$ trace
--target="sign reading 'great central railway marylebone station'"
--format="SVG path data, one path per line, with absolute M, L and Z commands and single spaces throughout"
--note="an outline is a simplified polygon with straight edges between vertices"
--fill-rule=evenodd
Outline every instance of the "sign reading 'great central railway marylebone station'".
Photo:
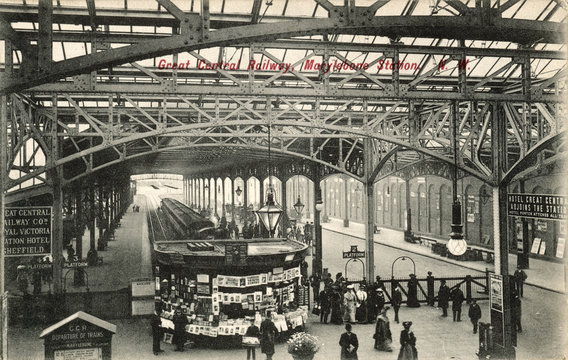
M 51 254 L 52 226 L 52 207 L 11 207 L 5 209 L 5 256 L 34 256 L 47 255 Z
M 557 220 L 566 219 L 566 196 L 544 194 L 508 194 L 508 216 L 515 216 L 535 218 L 552 219 Z

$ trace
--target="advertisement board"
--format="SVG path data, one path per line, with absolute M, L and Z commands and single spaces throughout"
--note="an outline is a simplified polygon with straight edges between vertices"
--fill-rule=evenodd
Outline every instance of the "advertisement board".
M 507 195 L 508 209 L 508 215 L 532 218 L 561 220 L 566 218 L 566 196 L 546 194 L 527 194 L 513 193 Z
M 8 257 L 23 256 L 43 256 L 51 254 L 52 231 L 52 207 L 7 207 L 5 210 L 5 246 L 4 255 Z

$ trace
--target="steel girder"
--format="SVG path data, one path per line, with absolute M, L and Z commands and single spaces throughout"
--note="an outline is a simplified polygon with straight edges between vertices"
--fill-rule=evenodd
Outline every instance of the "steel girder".
M 159 110 L 144 101 L 138 102 L 135 95 L 109 95 L 107 107 L 91 113 L 91 109 L 82 107 L 69 95 L 55 96 L 53 101 L 57 103 L 57 135 L 64 145 L 60 157 L 52 163 L 32 164 L 20 155 L 25 141 L 35 139 L 47 159 L 51 156 L 46 140 L 55 123 L 50 108 L 39 109 L 24 97 L 13 95 L 11 99 L 9 131 L 12 140 L 11 169 L 22 172 L 19 177 L 11 179 L 10 187 L 14 187 L 32 179 L 40 179 L 48 169 L 59 166 L 72 170 L 65 172 L 65 184 L 109 166 L 149 155 L 155 157 L 154 161 L 183 174 L 184 165 L 192 164 L 194 171 L 184 171 L 188 175 L 205 171 L 225 172 L 237 161 L 263 162 L 267 142 L 267 128 L 271 126 L 273 152 L 277 161 L 290 161 L 297 158 L 324 164 L 327 173 L 344 173 L 363 181 L 363 138 L 371 138 L 373 165 L 381 164 L 380 170 L 374 169 L 378 178 L 399 172 L 418 161 L 436 159 L 448 164 L 453 164 L 452 141 L 450 136 L 451 102 L 397 102 L 389 106 L 364 99 L 330 100 L 331 106 L 323 99 L 286 98 L 258 97 L 254 99 L 243 97 L 213 97 L 213 107 L 199 107 L 200 98 L 189 99 L 180 96 L 161 99 Z M 547 138 L 558 138 L 564 131 L 565 108 L 558 104 L 536 103 L 528 105 L 524 103 L 462 102 L 459 106 L 458 162 L 460 170 L 492 184 L 491 119 L 500 110 L 507 121 L 507 165 L 511 168 Z M 541 160 L 563 150 L 562 146 L 555 148 L 548 147 L 549 155 L 543 154 Z M 188 153 L 178 153 L 183 149 L 193 149 Z M 174 152 L 175 158 L 168 158 L 168 153 Z M 179 165 L 180 158 L 189 160 Z
M 370 47 L 344 44 L 291 42 L 281 42 L 251 44 L 238 47 L 249 54 L 249 61 L 257 56 L 267 59 L 268 65 L 286 64 L 289 68 L 259 71 L 248 65 L 248 70 L 204 69 L 205 65 L 217 64 L 218 60 L 209 58 L 192 51 L 187 53 L 192 70 L 164 70 L 162 66 L 146 67 L 133 62 L 129 66 L 115 67 L 110 74 L 102 72 L 76 76 L 71 79 L 35 87 L 30 90 L 37 94 L 47 94 L 58 92 L 91 94 L 95 91 L 101 93 L 122 93 L 180 95 L 251 95 L 290 96 L 358 98 L 415 99 L 443 100 L 528 101 L 562 102 L 563 96 L 556 91 L 556 83 L 565 80 L 565 70 L 548 77 L 532 78 L 531 71 L 517 71 L 529 69 L 534 61 L 558 61 L 566 58 L 566 53 L 558 51 L 473 49 L 464 47 L 442 48 L 396 45 Z M 402 65 L 417 68 L 414 72 L 385 68 L 386 63 L 418 54 L 438 57 L 438 63 L 422 61 Z M 293 63 L 285 63 L 283 58 L 275 55 L 278 50 L 277 45 L 287 50 L 293 49 L 305 51 L 305 56 Z M 471 76 L 473 69 L 479 64 L 488 61 L 500 62 L 500 67 L 482 75 Z M 357 70 L 338 70 L 329 67 L 338 64 L 353 66 Z M 364 64 L 354 56 L 344 55 L 350 52 L 357 53 L 366 54 Z M 316 68 L 322 65 L 329 70 L 323 73 Z M 458 73 L 463 74 L 463 78 L 456 79 Z M 360 68 L 361 63 L 368 69 Z
M 266 127 L 273 126 L 273 147 L 282 161 L 297 158 L 319 162 L 327 172 L 341 172 L 363 180 L 363 138 L 371 138 L 374 173 L 377 177 L 410 168 L 428 156 L 450 164 L 457 155 L 460 169 L 490 183 L 495 178 L 491 172 L 491 118 L 499 111 L 507 122 L 507 166 L 511 168 L 541 143 L 564 132 L 565 106 L 559 103 L 564 93 L 565 71 L 535 79 L 531 74 L 531 62 L 537 59 L 552 61 L 565 58 L 565 53 L 530 49 L 470 49 L 462 44 L 458 47 L 408 46 L 395 41 L 401 36 L 435 37 L 444 38 L 458 34 L 473 39 L 503 40 L 523 43 L 563 41 L 566 34 L 562 24 L 501 18 L 496 12 L 488 18 L 476 9 L 463 9 L 461 17 L 374 16 L 382 1 L 367 8 L 331 5 L 327 0 L 318 2 L 330 12 L 327 19 L 265 19 L 271 23 L 246 25 L 230 16 L 218 19 L 204 11 L 201 15 L 183 13 L 168 1 L 160 0 L 172 15 L 158 14 L 153 26 L 164 20 L 180 31 L 180 35 L 129 34 L 121 41 L 132 45 L 112 50 L 117 33 L 96 31 L 90 34 L 55 31 L 35 35 L 13 30 L 8 22 L 29 19 L 34 15 L 46 30 L 50 21 L 92 24 L 95 19 L 86 11 L 54 8 L 49 16 L 38 17 L 25 9 L 20 16 L 7 10 L 1 24 L 13 45 L 29 55 L 16 72 L 7 64 L 3 91 L 7 92 L 42 83 L 24 96 L 12 95 L 10 105 L 11 169 L 21 175 L 13 177 L 10 185 L 16 187 L 38 178 L 41 183 L 45 171 L 56 166 L 80 169 L 66 173 L 67 182 L 119 163 L 150 154 L 170 162 L 169 152 L 183 148 L 200 149 L 266 149 Z M 155 56 L 188 51 L 198 60 L 215 62 L 191 51 L 221 45 L 244 44 L 249 54 L 257 54 L 276 62 L 281 60 L 273 49 L 302 49 L 307 51 L 302 61 L 335 58 L 349 64 L 355 61 L 346 54 L 350 51 L 364 51 L 374 66 L 381 59 L 395 60 L 411 54 L 439 55 L 448 68 L 434 66 L 410 75 L 394 70 L 386 75 L 360 70 L 343 74 L 324 73 L 241 71 L 163 71 L 138 65 L 133 61 Z M 316 44 L 312 41 L 275 40 L 282 37 L 328 33 L 385 35 L 394 38 L 391 45 L 338 44 L 330 42 Z M 92 45 L 93 54 L 54 63 L 36 60 L 45 58 L 51 40 L 85 41 L 88 36 Z M 468 69 L 459 65 L 470 57 L 504 59 L 500 66 L 482 77 L 468 76 Z M 451 101 L 459 101 L 459 154 L 453 154 L 449 125 Z M 64 149 L 56 160 L 50 150 L 50 135 L 55 123 Z M 37 142 L 34 152 L 54 160 L 45 164 L 21 154 L 29 148 L 22 145 L 31 139 Z M 217 172 L 228 167 L 232 158 L 227 150 L 221 150 L 212 160 L 228 156 L 229 161 L 218 163 Z M 112 15 L 97 10 L 97 24 L 112 23 Z M 132 12 L 127 19 L 146 18 L 148 14 Z M 76 77 L 51 84 L 45 82 L 71 75 Z M 563 152 L 563 146 L 549 147 L 544 152 Z M 37 50 L 29 41 L 36 40 L 44 48 Z M 542 161 L 555 157 L 546 153 L 538 158 Z M 110 66 L 113 73 L 95 71 Z M 125 63 L 132 65 L 118 68 L 112 66 Z M 48 107 L 39 109 L 34 102 Z
M 215 32 L 210 30 L 211 22 L 209 11 L 200 14 L 183 12 L 172 4 L 166 8 L 174 16 L 172 28 L 179 28 L 179 34 L 164 38 L 146 40 L 128 46 L 97 51 L 87 55 L 47 64 L 41 62 L 46 50 L 40 46 L 38 50 L 32 49 L 38 56 L 26 63 L 12 76 L 2 76 L 0 89 L 4 93 L 22 90 L 73 75 L 77 75 L 153 57 L 218 46 L 231 46 L 236 43 L 264 41 L 299 36 L 318 34 L 364 34 L 390 37 L 394 39 L 405 36 L 433 38 L 450 38 L 505 41 L 523 44 L 532 44 L 537 42 L 552 43 L 563 43 L 565 39 L 565 26 L 561 23 L 502 18 L 500 13 L 488 12 L 480 8 L 471 9 L 459 17 L 443 16 L 387 16 L 375 14 L 384 3 L 380 1 L 368 7 L 333 6 L 329 2 L 318 1 L 330 13 L 327 18 L 300 19 L 238 26 L 223 27 L 219 25 Z M 57 8 L 48 18 L 39 16 L 40 23 L 58 22 L 65 21 L 57 17 Z M 51 41 L 52 31 L 40 35 L 39 44 L 44 44 L 47 40 Z M 92 15 L 85 11 L 85 21 L 92 25 Z M 23 7 L 22 12 L 30 10 Z M 13 20 L 18 17 L 12 14 Z M 10 17 L 5 13 L 3 17 Z

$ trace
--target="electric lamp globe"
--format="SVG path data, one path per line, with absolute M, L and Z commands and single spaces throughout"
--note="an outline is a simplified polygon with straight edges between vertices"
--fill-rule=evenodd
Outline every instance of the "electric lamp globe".
M 467 250 L 467 244 L 464 238 L 456 239 L 452 239 L 452 238 L 448 241 L 447 246 L 447 248 L 450 253 L 455 256 L 459 256 L 464 254 Z

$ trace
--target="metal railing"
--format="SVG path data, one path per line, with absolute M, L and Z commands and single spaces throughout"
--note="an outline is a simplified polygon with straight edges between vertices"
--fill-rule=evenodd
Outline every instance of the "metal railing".
M 437 296 L 442 280 L 445 280 L 451 292 L 459 286 L 463 292 L 468 304 L 473 300 L 485 300 L 489 299 L 488 286 L 489 285 L 488 270 L 484 276 L 472 276 L 468 275 L 459 277 L 436 277 L 416 278 L 417 284 L 417 298 L 420 303 L 431 303 L 437 301 Z M 392 292 L 394 288 L 393 284 L 398 284 L 403 296 L 403 303 L 407 302 L 409 278 L 393 278 L 390 280 L 383 280 L 382 282 L 385 294 L 385 299 L 390 303 L 392 296 Z M 348 284 L 365 282 L 363 279 L 347 279 Z

